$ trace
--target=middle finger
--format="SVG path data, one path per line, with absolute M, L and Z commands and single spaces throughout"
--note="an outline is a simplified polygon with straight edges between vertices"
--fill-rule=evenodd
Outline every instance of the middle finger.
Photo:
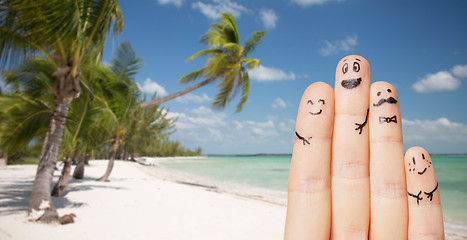
M 343 58 L 339 63 L 336 70 L 335 95 L 335 116 L 332 149 L 332 227 L 331 234 L 333 239 L 366 239 L 368 235 L 370 213 L 369 164 L 368 121 L 370 82 L 370 67 L 368 61 L 360 56 L 352 55 Z

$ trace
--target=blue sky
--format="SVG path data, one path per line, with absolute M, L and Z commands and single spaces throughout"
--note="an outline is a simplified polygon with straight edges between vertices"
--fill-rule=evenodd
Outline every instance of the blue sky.
M 176 84 L 180 77 L 202 67 L 207 59 L 200 58 L 187 64 L 186 59 L 196 52 L 207 47 L 198 42 L 222 11 L 235 14 L 241 38 L 245 40 L 252 32 L 267 29 L 263 42 L 249 57 L 262 59 L 261 68 L 251 72 L 250 98 L 242 112 L 234 114 L 237 99 L 223 111 L 215 111 L 210 106 L 217 92 L 214 84 L 201 88 L 182 98 L 165 103 L 163 107 L 169 108 L 170 116 L 178 117 L 177 130 L 171 137 L 191 149 L 201 147 L 206 154 L 217 154 L 291 153 L 293 144 L 295 121 L 299 101 L 305 88 L 314 81 L 323 81 L 333 86 L 336 65 L 341 58 L 350 54 L 362 55 L 370 62 L 372 73 L 372 82 L 387 81 L 395 86 L 398 92 L 403 121 L 404 143 L 406 149 L 412 146 L 422 146 L 432 153 L 467 153 L 467 0 L 429 1 L 315 0 L 142 0 L 138 1 L 120 0 L 125 20 L 125 28 L 120 36 L 108 41 L 105 58 L 109 58 L 110 53 L 121 41 L 128 40 L 134 48 L 138 56 L 144 58 L 144 66 L 137 75 L 136 79 L 142 91 L 151 96 L 155 90 L 160 95 L 173 93 L 188 86 Z

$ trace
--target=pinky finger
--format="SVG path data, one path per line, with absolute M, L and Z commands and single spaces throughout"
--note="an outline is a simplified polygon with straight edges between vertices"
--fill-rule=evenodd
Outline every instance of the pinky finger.
M 427 151 L 419 147 L 413 147 L 408 150 L 405 155 L 406 174 L 408 197 L 409 218 L 408 235 L 408 239 L 444 239 L 444 232 L 443 221 L 438 182 L 435 173 L 431 158 L 427 152 Z

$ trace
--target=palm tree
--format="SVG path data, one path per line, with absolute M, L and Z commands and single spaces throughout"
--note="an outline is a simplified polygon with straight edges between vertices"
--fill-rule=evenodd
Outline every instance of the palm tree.
M 0 63 L 2 67 L 8 64 L 12 66 L 32 55 L 40 54 L 46 57 L 53 65 L 55 70 L 53 74 L 56 78 L 52 89 L 55 95 L 53 110 L 49 125 L 43 145 L 29 204 L 29 216 L 44 222 L 59 222 L 58 214 L 50 200 L 50 189 L 69 107 L 72 100 L 81 94 L 81 86 L 88 88 L 81 78 L 81 72 L 80 65 L 85 58 L 99 63 L 105 43 L 106 37 L 113 27 L 113 34 L 117 34 L 123 29 L 123 16 L 117 0 L 0 0 Z M 40 206 L 45 209 L 44 214 L 36 217 L 33 216 Z
M 241 111 L 247 101 L 249 93 L 249 79 L 248 70 L 258 67 L 261 62 L 257 59 L 247 58 L 248 54 L 251 53 L 260 42 L 261 38 L 265 35 L 265 31 L 257 31 L 246 41 L 244 46 L 240 46 L 240 40 L 235 19 L 231 13 L 222 13 L 219 22 L 212 24 L 210 30 L 201 38 L 201 43 L 209 46 L 210 48 L 197 52 L 186 61 L 192 61 L 195 57 L 210 55 L 206 65 L 202 68 L 184 76 L 180 79 L 178 83 L 185 84 L 200 79 L 204 79 L 203 81 L 176 93 L 151 101 L 140 104 L 144 107 L 152 105 L 157 105 L 161 103 L 178 97 L 206 85 L 219 79 L 220 83 L 216 86 L 220 89 L 213 104 L 213 108 L 220 109 L 225 108 L 226 104 L 236 96 L 239 87 L 241 90 L 241 98 L 236 108 L 236 112 Z
M 104 175 L 97 180 L 101 181 L 106 181 L 110 175 L 113 168 L 116 153 L 122 141 L 130 126 L 132 117 L 132 111 L 137 107 L 139 102 L 140 92 L 134 80 L 137 71 L 141 66 L 142 58 L 137 58 L 135 53 L 131 46 L 128 42 L 123 42 L 120 46 L 111 60 L 110 68 L 103 68 L 103 73 L 108 81 L 102 84 L 104 96 L 106 103 L 106 114 L 102 119 L 106 124 L 102 125 L 109 132 L 111 140 L 110 153 L 110 157 L 107 169 Z
M 52 76 L 54 67 L 45 57 L 31 57 L 26 60 L 17 68 L 11 71 L 7 71 L 3 72 L 3 79 L 6 85 L 12 91 L 0 95 L 0 146 L 3 150 L 5 154 L 11 155 L 25 148 L 34 139 L 38 140 L 44 138 L 53 110 L 54 98 L 52 92 L 52 88 L 55 77 Z

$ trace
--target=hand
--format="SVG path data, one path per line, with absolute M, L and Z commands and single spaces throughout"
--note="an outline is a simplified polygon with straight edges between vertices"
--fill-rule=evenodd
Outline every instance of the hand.
M 377 82 L 370 85 L 370 65 L 362 56 L 351 55 L 344 58 L 339 62 L 336 70 L 335 93 L 329 85 L 319 82 L 310 85 L 304 92 L 297 115 L 295 139 L 289 177 L 287 217 L 285 231 L 285 239 L 296 240 L 305 239 L 444 239 L 444 231 L 438 184 L 429 154 L 423 149 L 418 147 L 409 149 L 404 158 L 399 100 L 395 88 L 386 82 Z

